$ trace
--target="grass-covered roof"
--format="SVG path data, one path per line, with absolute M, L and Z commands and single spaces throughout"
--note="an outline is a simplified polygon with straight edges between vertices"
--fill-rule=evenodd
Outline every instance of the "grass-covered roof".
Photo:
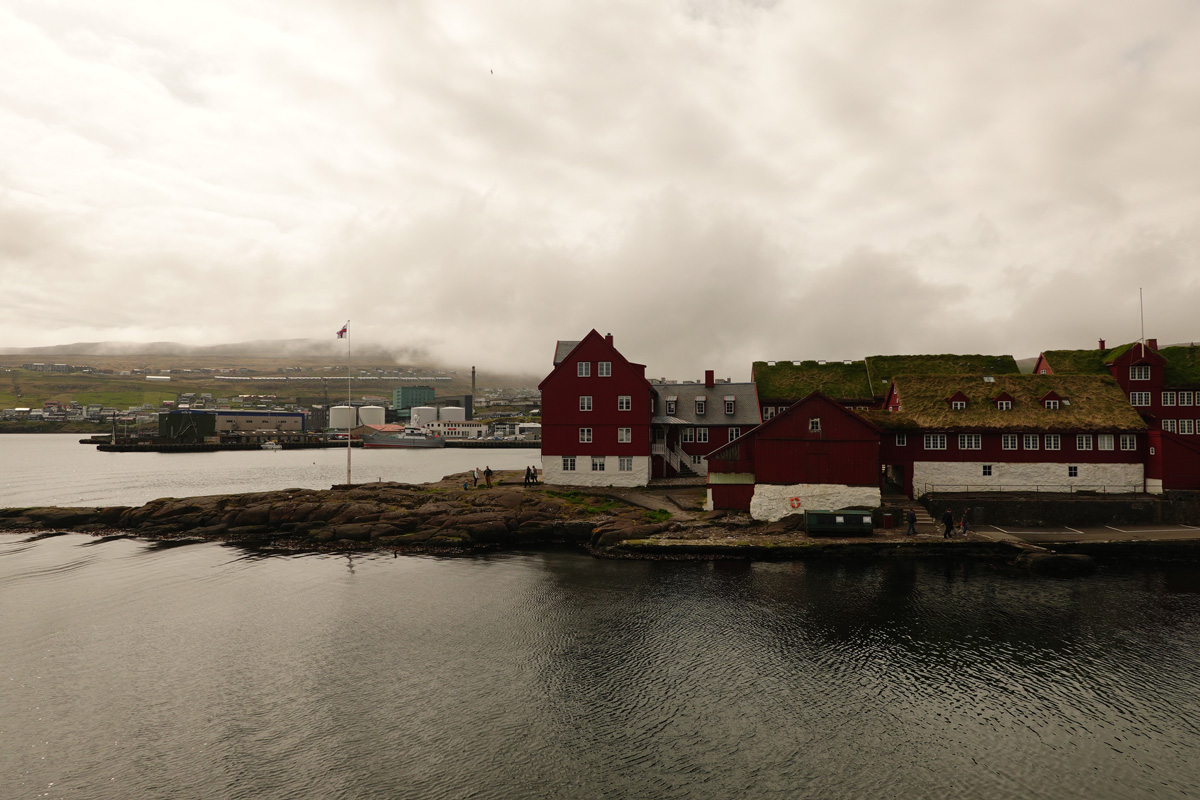
M 1108 375 L 1109 371 L 1105 366 L 1127 350 L 1131 345 L 1127 344 L 1113 349 L 1051 350 L 1044 351 L 1043 356 L 1056 375 Z
M 1165 384 L 1169 387 L 1187 387 L 1200 386 L 1200 346 L 1192 345 L 1165 347 L 1158 351 L 1166 360 L 1165 373 Z
M 863 361 L 820 363 L 816 361 L 779 361 L 772 364 L 762 361 L 755 361 L 752 367 L 752 379 L 757 385 L 759 400 L 787 400 L 796 401 L 817 390 L 834 400 L 855 400 L 870 401 L 873 397 Z
M 1019 374 L 1020 370 L 1013 356 L 939 354 L 941 355 L 906 355 L 870 356 L 865 360 L 872 386 L 877 396 L 882 396 L 893 378 L 898 375 L 969 375 L 973 376 Z
M 911 375 L 894 377 L 902 409 L 898 412 L 876 411 L 863 412 L 863 416 L 883 429 L 896 430 L 923 429 L 1014 430 L 1037 431 L 1079 430 L 1083 431 L 1144 430 L 1146 425 L 1111 376 L 1073 375 L 1008 375 L 998 376 L 990 383 L 974 376 Z M 1066 401 L 1056 410 L 1046 409 L 1039 400 L 1052 390 Z M 952 410 L 948 399 L 961 390 L 969 402 L 965 410 Z M 992 401 L 1004 391 L 1012 397 L 1012 410 L 1000 411 Z

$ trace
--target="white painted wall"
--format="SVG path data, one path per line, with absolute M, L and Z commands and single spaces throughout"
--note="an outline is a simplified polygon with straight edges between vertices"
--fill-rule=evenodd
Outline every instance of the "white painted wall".
M 1074 487 L 1085 489 L 1093 487 L 1134 487 L 1140 492 L 1143 485 L 1144 469 L 1142 464 L 1118 464 L 1074 463 L 1067 461 L 1059 463 L 998 463 L 986 462 L 914 462 L 913 467 L 913 489 L 915 494 L 922 494 L 927 483 L 946 491 L 955 486 L 969 486 L 971 491 L 1016 491 L 1025 486 Z M 1068 477 L 1068 466 L 1078 466 L 1078 477 Z M 986 464 L 992 465 L 992 476 L 984 477 L 982 467 Z
M 776 521 L 789 515 L 802 513 L 806 510 L 832 510 L 850 507 L 878 508 L 881 504 L 881 495 L 878 487 L 866 487 L 835 484 L 808 484 L 786 485 L 757 484 L 751 499 L 750 514 L 753 519 L 770 522 Z
M 618 470 L 618 456 L 607 456 L 605 462 L 605 470 L 601 472 L 591 471 L 591 456 L 576 456 L 576 470 L 568 472 L 562 469 L 562 457 L 543 455 L 541 459 L 542 465 L 542 481 L 548 485 L 581 486 L 595 486 L 599 487 L 616 486 L 632 487 L 645 486 L 649 483 L 651 472 L 651 456 L 633 457 L 633 471 L 623 472 Z

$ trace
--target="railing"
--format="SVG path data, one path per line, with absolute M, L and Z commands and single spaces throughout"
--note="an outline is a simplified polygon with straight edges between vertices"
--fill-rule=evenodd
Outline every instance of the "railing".
M 1129 484 L 938 484 L 924 483 L 923 491 L 917 494 L 946 493 L 984 493 L 1007 492 L 1053 493 L 1133 494 L 1145 493 L 1144 487 L 1142 483 Z
M 657 455 L 662 456 L 669 465 L 678 472 L 680 464 L 679 457 L 675 451 L 668 448 L 664 443 L 652 443 L 652 455 Z

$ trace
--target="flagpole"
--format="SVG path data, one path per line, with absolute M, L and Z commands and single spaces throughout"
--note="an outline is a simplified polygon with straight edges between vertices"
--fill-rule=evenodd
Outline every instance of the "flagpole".
M 348 320 L 345 327 L 346 332 L 347 352 L 347 377 L 348 399 L 347 404 L 348 408 L 347 449 L 347 485 L 352 485 L 351 468 L 351 433 L 354 421 L 355 414 L 352 402 L 351 373 L 350 338 L 348 330 Z

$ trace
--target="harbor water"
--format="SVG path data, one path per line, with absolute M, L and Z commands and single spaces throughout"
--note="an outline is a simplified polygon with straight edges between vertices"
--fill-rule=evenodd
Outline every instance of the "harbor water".
M 781 563 L 608 561 L 565 549 L 482 556 L 264 556 L 217 543 L 171 546 L 122 538 L 0 532 L 0 798 L 221 798 L 913 798 L 1180 798 L 1200 795 L 1200 573 L 1188 566 L 1104 566 L 1096 576 L 1070 581 L 1033 578 L 982 561 L 890 559 Z M 289 472 L 279 453 L 116 454 L 97 472 L 87 448 L 73 443 L 53 490 L 104 505 L 139 501 L 128 459 L 136 457 L 153 496 L 226 492 L 234 471 L 247 489 L 302 485 L 309 463 Z M 11 437 L 3 437 L 6 498 L 46 498 L 12 476 Z M 436 472 L 448 473 L 453 451 L 439 451 Z M 322 484 L 340 482 L 334 460 Z

